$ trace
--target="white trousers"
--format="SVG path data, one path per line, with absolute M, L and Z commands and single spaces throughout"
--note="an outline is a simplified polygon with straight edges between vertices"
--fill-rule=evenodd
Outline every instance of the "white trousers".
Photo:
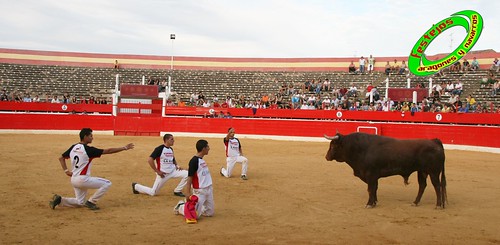
M 88 200 L 95 204 L 106 192 L 112 184 L 109 180 L 102 178 L 87 176 L 72 176 L 71 179 L 71 184 L 73 185 L 75 193 L 75 198 L 71 198 L 63 197 L 62 198 L 60 206 L 69 207 L 80 207 L 84 205 L 88 189 L 98 189 Z
M 236 157 L 227 157 L 226 161 L 227 163 L 227 168 L 222 168 L 222 174 L 226 177 L 228 178 L 231 177 L 231 174 L 236 163 L 241 163 L 242 165 L 241 175 L 245 175 L 247 174 L 248 164 L 248 160 L 246 157 L 242 156 L 238 156 Z
M 187 182 L 188 175 L 188 171 L 186 170 L 177 170 L 165 175 L 163 178 L 156 174 L 156 178 L 152 188 L 138 184 L 135 185 L 135 190 L 141 193 L 147 194 L 151 196 L 154 196 L 158 194 L 160 190 L 169 179 L 174 178 L 182 178 L 180 182 L 174 190 L 174 192 L 182 192 L 182 191 L 185 186 Z
M 198 197 L 198 201 L 196 205 L 196 210 L 198 219 L 201 215 L 206 216 L 213 216 L 214 214 L 214 207 L 213 190 L 212 186 L 210 186 L 205 188 L 199 189 L 193 189 L 193 194 L 197 196 Z M 179 214 L 184 215 L 184 204 L 182 204 L 179 208 Z

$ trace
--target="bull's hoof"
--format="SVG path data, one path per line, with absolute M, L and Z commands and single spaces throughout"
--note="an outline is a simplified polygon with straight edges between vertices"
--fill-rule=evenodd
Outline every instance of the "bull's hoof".
M 370 209 L 375 207 L 377 205 L 371 205 L 367 204 L 365 207 L 366 209 Z
M 435 210 L 436 209 L 437 210 L 441 210 L 445 208 L 441 206 L 436 206 Z
M 417 207 L 420 205 L 417 203 L 412 203 L 412 206 Z

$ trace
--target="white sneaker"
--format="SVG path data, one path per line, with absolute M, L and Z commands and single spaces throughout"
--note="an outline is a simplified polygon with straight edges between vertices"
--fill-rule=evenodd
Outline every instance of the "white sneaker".
M 179 215 L 180 214 L 179 210 L 180 206 L 185 204 L 186 203 L 182 200 L 180 201 L 176 204 L 176 205 L 173 210 L 175 215 Z

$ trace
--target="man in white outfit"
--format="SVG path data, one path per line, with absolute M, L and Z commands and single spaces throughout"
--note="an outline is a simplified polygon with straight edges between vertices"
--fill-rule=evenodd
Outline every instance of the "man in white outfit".
M 84 128 L 79 132 L 80 142 L 73 145 L 59 157 L 60 164 L 66 175 L 71 177 L 71 183 L 74 189 L 76 197 L 74 198 L 61 197 L 60 195 L 55 194 L 49 204 L 52 209 L 59 205 L 63 207 L 80 207 L 85 206 L 92 210 L 98 210 L 99 208 L 96 204 L 99 199 L 103 196 L 112 184 L 110 180 L 91 176 L 91 163 L 94 158 L 98 158 L 104 154 L 111 154 L 116 153 L 134 148 L 134 144 L 130 143 L 123 147 L 104 149 L 100 149 L 87 145 L 92 143 L 93 139 L 92 129 L 88 128 Z M 85 202 L 85 200 L 88 189 L 97 189 L 93 196 L 91 197 Z M 70 159 L 72 167 L 72 171 L 67 168 L 66 159 Z
M 226 156 L 227 168 L 221 167 L 220 174 L 225 177 L 229 178 L 236 163 L 241 163 L 242 165 L 241 175 L 241 179 L 247 180 L 247 176 L 248 160 L 247 158 L 243 156 L 241 145 L 240 141 L 235 137 L 234 138 L 235 133 L 235 129 L 231 127 L 228 129 L 228 133 L 223 140 L 225 147 Z
M 181 180 L 174 190 L 173 194 L 177 196 L 184 197 L 182 190 L 186 186 L 188 175 L 188 171 L 179 167 L 176 161 L 172 147 L 174 144 L 174 138 L 172 134 L 165 134 L 163 138 L 164 143 L 154 149 L 148 160 L 149 165 L 156 174 L 156 178 L 152 188 L 136 183 L 132 183 L 132 190 L 135 195 L 141 193 L 153 196 L 158 194 L 160 190 L 169 179 L 174 178 L 181 178 Z

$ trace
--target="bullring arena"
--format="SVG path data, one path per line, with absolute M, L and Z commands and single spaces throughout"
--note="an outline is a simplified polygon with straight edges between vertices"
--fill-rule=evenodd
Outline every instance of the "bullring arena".
M 498 221 L 500 217 L 499 164 L 500 133 L 499 114 L 490 113 L 472 114 L 453 114 L 418 112 L 412 115 L 395 112 L 305 111 L 285 109 L 261 109 L 227 108 L 234 118 L 207 118 L 208 108 L 165 106 L 153 100 L 151 104 L 129 104 L 120 102 L 104 105 L 0 102 L 0 161 L 1 177 L 0 241 L 4 244 L 53 244 L 64 243 L 87 244 L 405 244 L 439 243 L 450 244 L 499 244 Z M 405 186 L 400 175 L 379 180 L 378 205 L 372 209 L 364 209 L 367 198 L 366 184 L 354 176 L 351 168 L 346 163 L 328 162 L 324 159 L 329 143 L 322 134 L 334 135 L 337 130 L 344 134 L 361 131 L 399 138 L 439 138 L 445 143 L 448 202 L 445 209 L 435 210 L 435 195 L 430 183 L 419 206 L 411 206 L 418 189 L 416 174 L 410 176 L 410 185 Z M 40 91 L 60 90 L 60 77 L 80 79 L 89 92 L 78 96 L 113 93 L 116 73 L 122 73 L 125 84 L 140 85 L 142 76 L 161 69 L 168 57 L 138 57 L 12 50 L 1 50 L 2 86 L 11 89 L 24 81 Z M 159 196 L 134 195 L 131 190 L 132 181 L 152 185 L 154 175 L 147 164 L 147 158 L 153 149 L 161 143 L 161 134 L 172 132 L 176 138 L 174 147 L 177 160 L 183 168 L 195 152 L 194 143 L 201 138 L 208 139 L 211 149 L 206 158 L 214 181 L 215 217 L 202 217 L 196 225 L 187 225 L 181 217 L 173 214 L 172 209 L 179 199 L 171 193 L 178 180 L 167 181 Z M 69 179 L 62 170 L 57 159 L 70 145 L 78 142 L 78 132 L 83 126 L 95 129 L 93 146 L 101 148 L 120 147 L 132 141 L 136 149 L 102 157 L 93 161 L 92 175 L 110 179 L 114 184 L 99 203 L 100 210 L 60 208 L 50 210 L 48 202 L 54 193 L 66 196 L 74 195 Z M 185 75 L 213 73 L 218 65 L 229 71 L 227 75 L 250 70 L 270 76 L 292 77 L 300 73 L 304 76 L 335 77 L 347 84 L 354 81 L 362 83 L 370 80 L 364 75 L 345 75 L 345 59 L 306 60 L 301 63 L 283 60 L 239 61 L 229 60 L 196 61 L 179 58 L 178 73 Z M 225 162 L 223 136 L 228 127 L 235 127 L 250 163 L 247 182 L 237 178 L 223 179 L 218 172 Z M 224 89 L 249 88 L 274 89 L 272 80 L 247 82 L 252 78 L 245 77 L 231 85 L 226 80 Z M 99 86 L 88 81 L 93 79 L 78 77 L 94 71 L 104 77 L 93 81 L 106 81 Z M 30 80 L 26 73 L 49 76 L 43 84 Z M 471 82 L 467 92 L 480 94 L 482 90 Z M 485 61 L 497 56 L 496 52 L 477 55 Z M 393 76 L 394 86 L 406 82 L 406 77 Z M 116 58 L 124 65 L 118 71 L 110 66 Z M 382 84 L 386 76 L 376 73 L 376 84 Z M 198 88 L 208 85 L 218 89 L 217 81 L 205 84 L 201 81 Z M 495 105 L 497 98 L 483 97 Z M 172 88 L 177 88 L 174 71 Z M 237 164 L 234 175 L 239 175 L 240 168 Z M 329 63 L 331 68 L 321 67 Z

